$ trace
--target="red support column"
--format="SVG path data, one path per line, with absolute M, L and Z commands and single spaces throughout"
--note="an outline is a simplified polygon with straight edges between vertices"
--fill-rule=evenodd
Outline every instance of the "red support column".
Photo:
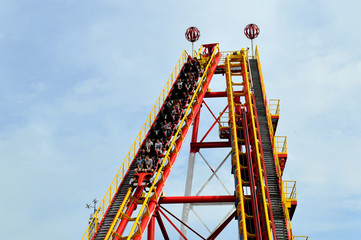
M 223 97 L 227 97 L 227 93 L 225 91 L 223 92 L 208 92 L 205 94 L 205 98 L 214 98 Z M 244 92 L 242 91 L 235 91 L 233 92 L 242 94 Z
M 173 227 L 183 238 L 183 239 L 188 240 L 184 234 L 182 234 L 182 233 L 171 220 L 167 217 L 163 211 L 159 208 L 158 211 L 159 212 L 164 216 Z
M 159 212 L 157 210 L 159 209 L 156 209 L 155 214 L 156 212 L 156 218 L 157 220 L 162 233 L 164 240 L 170 240 L 167 232 L 164 225 L 162 218 L 160 216 Z
M 218 196 L 180 196 L 166 197 L 162 197 L 159 202 L 161 204 L 171 204 L 190 203 L 214 203 L 235 202 L 235 196 L 233 195 L 222 195 Z
M 197 142 L 198 132 L 200 116 L 200 110 L 202 109 L 199 109 L 198 113 L 196 115 L 193 123 L 192 136 L 191 140 L 191 144 Z M 196 153 L 200 149 L 192 147 L 192 144 L 191 146 L 191 150 L 190 148 L 191 153 Z
M 155 216 L 152 216 L 149 223 L 148 228 L 148 240 L 155 240 Z
M 127 210 L 126 213 L 129 216 L 131 216 L 136 209 L 137 208 L 137 204 L 135 200 L 135 199 L 139 199 L 143 191 L 144 187 L 145 186 L 140 185 L 136 190 L 134 194 L 134 198 Z M 123 233 L 127 225 L 129 220 L 127 218 L 123 218 L 120 223 L 115 233 L 116 233 L 116 237 L 115 235 L 114 240 L 120 240 L 120 237 Z
M 217 229 L 206 239 L 209 240 L 214 240 L 224 229 L 231 221 L 233 219 L 236 217 L 236 211 L 234 211 L 233 214 L 231 214 Z

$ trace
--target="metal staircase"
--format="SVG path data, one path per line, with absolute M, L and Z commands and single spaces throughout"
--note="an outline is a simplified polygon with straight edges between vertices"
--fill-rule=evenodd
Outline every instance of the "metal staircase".
M 279 186 L 279 181 L 276 169 L 269 129 L 266 112 L 265 104 L 265 100 L 263 97 L 261 82 L 257 61 L 256 59 L 250 59 L 249 62 L 250 72 L 252 77 L 255 99 L 260 131 L 261 137 L 262 146 L 267 177 L 268 186 L 274 223 L 273 227 L 275 230 L 277 240 L 289 240 L 288 236 L 286 223 L 285 216 L 283 208 L 281 192 Z
M 134 178 L 135 161 L 132 165 L 131 165 L 129 170 L 124 178 L 123 182 L 121 183 L 117 193 L 116 193 L 114 198 L 99 227 L 95 235 L 94 236 L 93 240 L 103 240 L 107 234 L 110 227 L 120 207 L 124 200 L 130 186 L 129 181 Z

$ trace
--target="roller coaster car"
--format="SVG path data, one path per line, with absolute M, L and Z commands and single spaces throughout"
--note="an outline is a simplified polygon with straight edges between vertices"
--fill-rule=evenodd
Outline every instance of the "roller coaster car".
M 204 47 L 203 52 L 204 53 L 200 54 L 200 58 L 199 61 L 202 68 L 205 68 L 208 62 L 209 58 L 212 54 L 215 49 L 215 48 L 218 43 L 213 43 L 211 44 L 204 44 L 203 47 Z
M 213 43 L 211 44 L 205 44 L 203 45 L 204 49 L 203 52 L 203 56 L 211 56 L 213 52 L 214 51 L 216 46 L 219 43 Z
M 134 174 L 134 178 L 133 181 L 130 182 L 130 185 L 134 187 L 143 186 L 145 187 L 146 186 L 150 184 L 150 179 L 154 174 L 154 172 L 148 172 L 150 173 L 144 172 L 140 173 L 138 173 Z

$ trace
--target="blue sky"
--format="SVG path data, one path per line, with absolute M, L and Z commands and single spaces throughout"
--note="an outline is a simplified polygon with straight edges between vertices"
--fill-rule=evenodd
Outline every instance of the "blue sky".
M 281 99 L 281 117 L 278 130 L 278 135 L 287 135 L 289 155 L 284 178 L 297 180 L 299 203 L 293 220 L 293 230 L 296 235 L 308 235 L 313 239 L 356 239 L 361 233 L 361 183 L 359 148 L 361 141 L 360 112 L 361 68 L 361 35 L 358 30 L 361 23 L 360 4 L 355 1 L 346 0 L 341 3 L 336 1 L 229 1 L 118 1 L 112 0 L 94 1 L 56 0 L 42 1 L 0 0 L 0 163 L 0 177 L 2 216 L 0 226 L 3 239 L 44 239 L 50 236 L 54 239 L 80 239 L 88 221 L 89 211 L 83 207 L 95 197 L 101 200 L 105 192 L 183 50 L 190 51 L 190 45 L 183 36 L 188 26 L 197 26 L 201 32 L 200 40 L 196 44 L 219 42 L 221 51 L 234 50 L 250 45 L 242 32 L 247 23 L 257 23 L 262 31 L 255 42 L 259 47 L 268 97 Z M 170 187 L 183 182 L 189 148 L 186 144 L 169 181 Z M 169 187 L 165 190 L 170 194 L 183 194 L 183 186 L 179 190 Z M 215 89 L 222 88 L 223 80 L 214 81 Z M 223 158 L 224 153 L 219 153 L 213 164 Z M 224 175 L 230 174 L 225 167 Z

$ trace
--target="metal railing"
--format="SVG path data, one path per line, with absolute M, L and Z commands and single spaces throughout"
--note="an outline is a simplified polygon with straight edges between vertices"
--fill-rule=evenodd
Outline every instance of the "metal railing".
M 245 54 L 245 58 L 248 59 L 248 49 L 246 50 L 243 49 L 241 50 L 229 51 L 222 51 L 221 54 L 222 54 L 218 65 L 221 66 L 225 65 L 226 59 L 226 57 L 228 54 L 231 61 L 233 57 L 235 57 L 239 58 L 239 57 L 242 53 L 242 50 L 243 50 L 244 50 Z
M 289 181 L 283 181 L 283 190 L 284 198 L 288 200 L 296 201 L 297 199 L 296 182 L 297 181 L 291 181 L 287 180 Z
M 296 181 L 283 181 L 282 188 L 282 200 L 285 206 L 284 209 L 285 214 L 286 218 L 286 223 L 289 235 L 293 234 L 292 233 L 291 219 L 290 216 L 289 209 L 291 206 L 291 201 L 297 201 L 296 185 Z
M 221 54 L 222 54 L 218 65 L 222 66 L 225 65 L 226 60 L 226 56 L 228 55 L 232 55 L 232 54 L 236 53 L 240 55 L 240 50 L 236 51 L 238 50 L 234 51 L 222 51 Z
M 269 103 L 270 114 L 273 116 L 279 116 L 280 114 L 280 100 L 278 99 L 269 99 L 268 105 Z
M 285 136 L 276 136 L 275 135 L 274 140 L 276 151 L 277 154 L 287 154 L 287 137 Z
M 225 112 L 224 111 L 223 116 L 222 113 L 219 114 L 222 115 L 220 118 L 218 124 L 219 122 L 219 128 L 229 128 L 229 118 L 228 116 L 229 112 Z
M 294 236 L 293 235 L 292 240 L 307 240 L 310 238 L 307 236 Z
M 98 208 L 94 215 L 93 219 L 90 222 L 92 223 L 94 219 L 98 219 L 102 220 L 114 196 L 128 169 L 144 140 L 167 96 L 174 83 L 175 82 L 180 71 L 187 59 L 187 52 L 184 50 L 164 87 L 151 111 L 130 149 L 111 184 L 106 193 L 103 199 L 100 203 Z M 82 238 L 82 240 L 93 234 L 92 229 L 97 229 L 97 223 L 95 227 L 93 225 L 89 224 Z

